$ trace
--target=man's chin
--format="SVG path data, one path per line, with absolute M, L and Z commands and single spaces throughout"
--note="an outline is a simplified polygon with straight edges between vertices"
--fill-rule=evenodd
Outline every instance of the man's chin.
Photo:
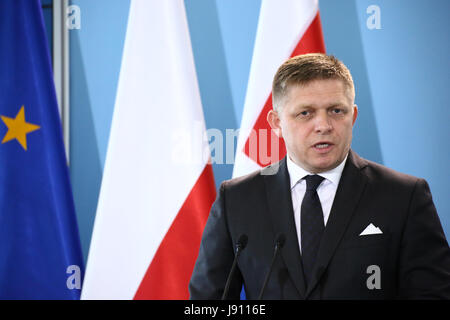
M 333 161 L 323 161 L 315 163 L 310 167 L 312 168 L 311 171 L 313 173 L 320 173 L 325 172 L 331 170 L 335 168 L 339 165 L 339 162 L 335 160 Z

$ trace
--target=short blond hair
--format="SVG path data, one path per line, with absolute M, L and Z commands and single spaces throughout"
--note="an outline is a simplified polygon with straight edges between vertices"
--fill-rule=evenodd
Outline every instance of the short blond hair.
M 352 100 L 354 100 L 355 94 L 355 90 L 353 80 L 349 69 L 339 60 L 335 56 L 319 53 L 312 53 L 293 57 L 284 62 L 278 69 L 274 77 L 272 88 L 272 98 L 273 108 L 277 111 L 281 107 L 291 85 L 305 85 L 315 80 L 337 79 L 343 82 Z

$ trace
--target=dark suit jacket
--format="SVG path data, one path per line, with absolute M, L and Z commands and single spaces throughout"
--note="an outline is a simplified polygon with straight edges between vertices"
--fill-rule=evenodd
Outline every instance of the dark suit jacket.
M 247 299 L 257 299 L 273 256 L 275 238 L 280 232 L 286 236 L 286 242 L 276 261 L 264 295 L 264 299 L 369 299 L 450 298 L 450 250 L 441 226 L 428 185 L 425 180 L 402 174 L 362 158 L 350 151 L 336 194 L 321 242 L 311 283 L 306 287 L 303 274 L 302 263 L 294 221 L 289 178 L 285 158 L 275 165 L 249 175 L 222 183 L 219 194 L 212 208 L 204 231 L 198 258 L 194 269 L 189 287 L 191 299 L 220 299 L 234 258 L 234 245 L 241 234 L 248 235 L 248 243 L 239 258 L 236 272 L 231 284 L 229 298 L 238 300 L 243 283 Z M 359 236 L 370 223 L 381 229 L 382 234 Z M 378 277 L 380 288 L 374 288 L 367 283 L 373 283 L 374 277 Z M 379 268 L 379 273 L 367 268 L 374 265 Z

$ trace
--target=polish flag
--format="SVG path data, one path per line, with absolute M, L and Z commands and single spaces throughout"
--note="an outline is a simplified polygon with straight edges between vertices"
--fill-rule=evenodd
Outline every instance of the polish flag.
M 297 55 L 309 53 L 325 52 L 325 46 L 323 38 L 319 12 L 318 0 L 264 0 L 261 5 L 260 14 L 244 108 L 237 148 L 233 176 L 236 177 L 244 175 L 276 162 L 283 158 L 286 153 L 284 142 L 273 133 L 266 119 L 268 111 L 272 109 L 272 98 L 271 91 L 273 78 L 279 66 L 289 58 Z
M 211 206 L 215 198 L 215 190 L 208 143 L 184 4 L 183 0 L 160 1 L 132 0 L 130 10 L 122 63 L 108 149 L 96 217 L 82 292 L 82 299 L 185 299 L 189 298 L 188 285 L 198 252 L 202 234 Z

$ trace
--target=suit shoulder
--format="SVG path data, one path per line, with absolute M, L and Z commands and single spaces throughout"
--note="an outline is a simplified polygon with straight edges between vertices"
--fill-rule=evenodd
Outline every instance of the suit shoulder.
M 221 187 L 225 189 L 239 189 L 243 188 L 246 189 L 250 186 L 262 183 L 264 179 L 264 176 L 272 175 L 276 175 L 281 166 L 281 161 L 265 167 L 243 176 L 223 181 Z
M 250 190 L 260 191 L 260 187 L 264 184 L 264 176 L 276 175 L 280 168 L 281 162 L 278 162 L 263 168 L 259 169 L 248 174 L 243 176 L 223 181 L 220 187 L 222 191 L 224 190 L 234 192 L 244 192 L 248 194 Z
M 418 181 L 424 181 L 424 179 L 411 175 L 400 172 L 393 169 L 380 164 L 369 160 L 365 160 L 367 164 L 363 170 L 368 177 L 371 181 L 378 181 L 384 184 L 388 183 L 389 184 L 400 185 L 412 187 L 416 185 Z
M 238 177 L 223 181 L 221 185 L 221 188 L 229 190 L 241 189 L 242 188 L 246 189 L 253 184 L 258 183 L 260 182 L 261 176 L 261 170 L 257 170 L 247 175 L 246 175 Z

